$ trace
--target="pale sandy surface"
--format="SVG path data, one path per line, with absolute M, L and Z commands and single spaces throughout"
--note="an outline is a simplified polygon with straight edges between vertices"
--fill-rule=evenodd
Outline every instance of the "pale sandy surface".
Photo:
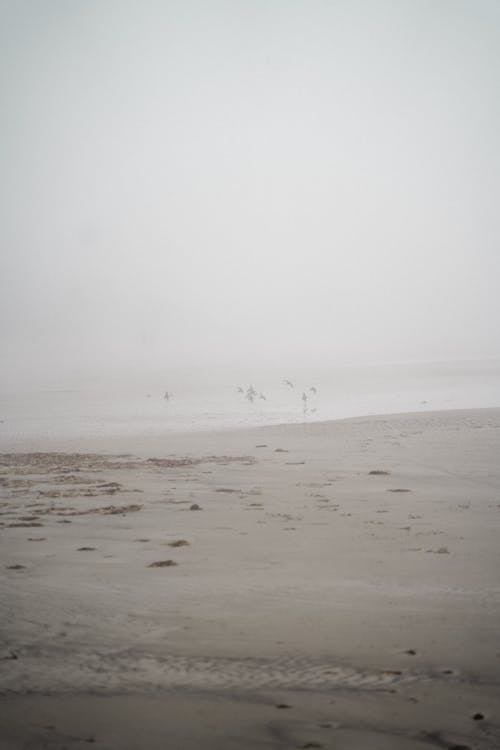
M 394 416 L 150 439 L 30 445 L 28 454 L 6 452 L 1 458 L 1 554 L 0 747 L 11 748 L 160 748 L 324 748 L 353 749 L 500 748 L 500 409 Z M 147 567 L 166 559 L 177 565 Z

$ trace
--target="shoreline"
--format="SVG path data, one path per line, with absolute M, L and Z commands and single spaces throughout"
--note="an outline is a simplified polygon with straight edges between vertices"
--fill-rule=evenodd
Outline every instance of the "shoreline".
M 500 413 L 500 406 L 485 407 L 456 408 L 421 411 L 411 411 L 368 414 L 331 419 L 290 422 L 267 423 L 256 425 L 233 425 L 187 430 L 167 430 L 163 432 L 131 435 L 120 434 L 103 436 L 96 433 L 82 436 L 64 437 L 54 437 L 50 436 L 38 437 L 29 436 L 23 439 L 6 438 L 0 435 L 0 454 L 40 452 L 43 446 L 47 446 L 47 452 L 69 452 L 62 447 L 68 444 L 73 452 L 80 446 L 82 450 L 111 452 L 123 450 L 128 445 L 132 451 L 139 446 L 145 446 L 145 450 L 151 450 L 156 443 L 160 448 L 165 444 L 169 445 L 174 441 L 180 441 L 183 445 L 191 440 L 195 443 L 204 439 L 215 439 L 233 434 L 236 437 L 263 431 L 280 430 L 311 430 L 338 425 L 351 423 L 355 424 L 378 423 L 382 421 L 398 421 L 417 418 L 434 418 L 470 416 L 492 413 Z

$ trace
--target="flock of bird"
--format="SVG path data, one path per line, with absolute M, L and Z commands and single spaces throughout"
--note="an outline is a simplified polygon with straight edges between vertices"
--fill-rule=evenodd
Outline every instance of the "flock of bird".
M 245 394 L 247 399 L 251 404 L 257 398 L 261 400 L 267 400 L 265 395 L 261 392 L 257 392 L 251 384 L 245 391 L 241 386 L 238 386 L 237 391 L 239 393 Z
M 237 392 L 245 396 L 245 397 L 251 404 L 257 399 L 262 400 L 267 400 L 266 396 L 261 392 L 259 392 L 251 385 L 245 389 L 239 385 L 237 388 Z M 302 391 L 301 399 L 304 415 L 308 410 L 312 413 L 316 412 L 316 408 L 308 409 L 308 401 L 310 397 L 306 391 Z M 287 388 L 294 389 L 295 387 L 293 383 L 288 379 L 284 379 L 283 383 Z M 163 397 L 167 402 L 171 401 L 173 394 L 166 390 Z M 317 387 L 311 386 L 307 391 L 317 396 Z
M 264 400 L 267 400 L 264 394 L 256 391 L 252 384 L 246 390 L 240 386 L 237 387 L 237 392 L 243 394 L 250 403 L 253 403 L 256 398 Z M 302 391 L 301 399 L 304 413 L 308 412 L 308 401 L 310 397 L 306 391 Z M 284 379 L 282 384 L 293 390 L 295 387 L 293 383 L 288 379 Z M 316 396 L 317 394 L 317 387 L 312 386 L 307 390 Z M 313 414 L 316 410 L 316 408 L 310 410 Z

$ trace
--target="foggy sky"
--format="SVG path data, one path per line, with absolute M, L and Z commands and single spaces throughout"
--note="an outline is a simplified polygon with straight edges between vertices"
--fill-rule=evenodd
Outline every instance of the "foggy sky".
M 499 148 L 500 4 L 494 0 L 343 0 L 163 0 L 4 0 L 0 1 L 1 151 L 1 250 L 0 315 L 2 358 L 9 372 L 103 371 L 115 367 L 168 367 L 176 364 L 332 362 L 466 358 L 500 356 Z

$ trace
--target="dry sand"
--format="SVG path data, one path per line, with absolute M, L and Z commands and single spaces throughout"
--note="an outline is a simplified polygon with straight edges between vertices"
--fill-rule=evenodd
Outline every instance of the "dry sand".
M 331 748 L 337 750 L 499 749 L 500 743 L 500 413 L 499 409 L 392 416 L 215 433 L 169 436 L 164 439 L 29 445 L 29 452 L 0 455 L 1 549 L 0 748 L 23 748 L 125 750 L 134 749 Z

